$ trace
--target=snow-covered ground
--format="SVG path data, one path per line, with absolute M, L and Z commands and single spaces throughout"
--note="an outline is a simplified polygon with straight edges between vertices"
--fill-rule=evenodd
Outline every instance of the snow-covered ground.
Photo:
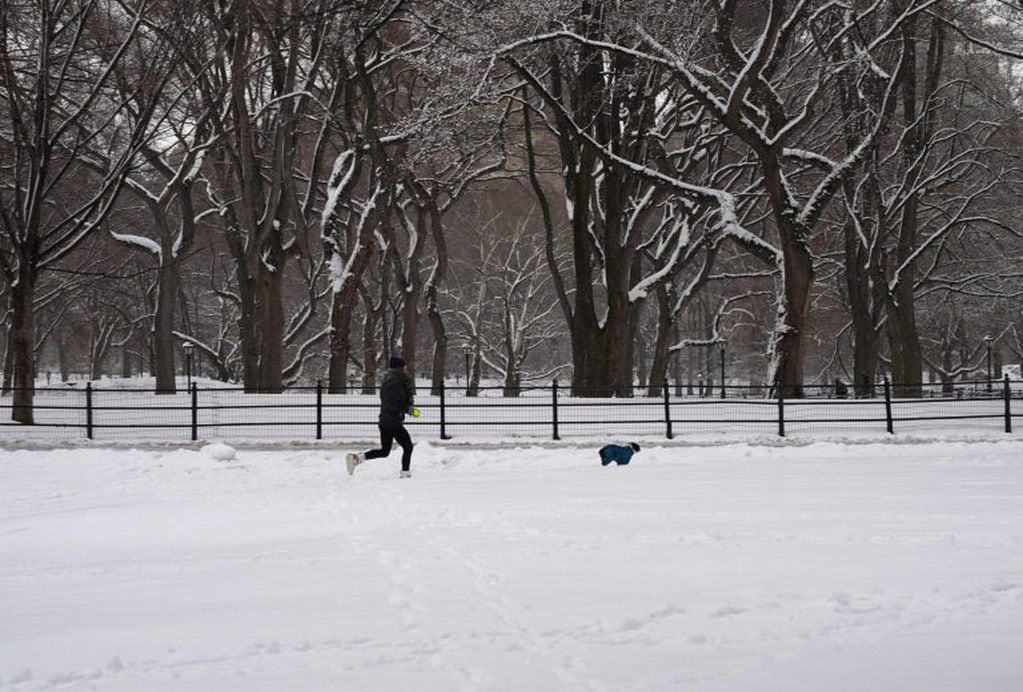
M 418 444 L 410 480 L 397 480 L 398 456 L 369 463 L 349 479 L 338 448 L 137 449 L 93 447 L 0 451 L 0 689 L 194 690 L 775 690 L 1008 691 L 1023 687 L 1023 439 L 993 437 L 988 441 L 899 444 L 800 443 L 651 446 L 629 466 L 602 468 L 592 446 L 486 449 Z

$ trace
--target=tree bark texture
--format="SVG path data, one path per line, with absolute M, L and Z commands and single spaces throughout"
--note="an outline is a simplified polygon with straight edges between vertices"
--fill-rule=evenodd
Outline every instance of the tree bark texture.
M 176 263 L 161 263 L 158 269 L 156 309 L 154 315 L 152 331 L 153 357 L 153 370 L 156 377 L 156 392 L 172 394 L 176 392 L 175 365 L 175 341 L 173 336 L 176 300 L 179 288 L 179 280 Z
M 24 424 L 34 424 L 33 400 L 34 396 L 34 378 L 35 368 L 34 361 L 35 315 L 33 302 L 36 282 L 36 273 L 31 261 L 24 257 L 19 268 L 17 284 L 11 288 L 11 332 L 9 341 L 12 354 L 12 420 Z

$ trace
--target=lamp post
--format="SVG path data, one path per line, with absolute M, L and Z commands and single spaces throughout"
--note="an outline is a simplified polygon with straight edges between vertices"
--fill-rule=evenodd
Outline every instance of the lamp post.
M 470 383 L 470 350 L 469 346 L 464 346 L 463 348 L 465 371 L 465 379 L 466 395 L 468 396 L 469 389 Z
M 192 357 L 194 346 L 193 342 L 185 341 L 182 345 L 185 354 L 186 366 L 187 382 L 188 390 L 191 391 L 192 377 Z
M 726 349 L 726 339 L 720 339 L 720 372 L 721 378 L 720 399 L 726 399 L 725 373 Z
M 992 363 L 991 352 L 993 339 L 990 335 L 984 336 L 984 340 L 986 347 L 987 371 L 987 381 L 986 388 L 988 392 L 992 392 Z

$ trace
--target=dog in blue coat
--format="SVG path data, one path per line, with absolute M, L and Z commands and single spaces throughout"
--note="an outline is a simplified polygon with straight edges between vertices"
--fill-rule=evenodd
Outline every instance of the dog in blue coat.
M 625 465 L 629 464 L 634 454 L 640 451 L 640 444 L 631 441 L 628 446 L 610 444 L 606 445 L 599 450 L 599 455 L 601 460 L 602 466 L 606 466 L 613 462 L 619 465 Z

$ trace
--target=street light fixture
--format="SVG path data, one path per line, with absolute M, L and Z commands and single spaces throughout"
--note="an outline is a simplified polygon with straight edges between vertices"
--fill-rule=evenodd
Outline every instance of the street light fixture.
M 987 383 L 986 388 L 988 392 L 992 392 L 992 354 L 991 352 L 993 339 L 989 334 L 983 338 L 986 345 L 987 367 Z
M 192 359 L 194 344 L 190 341 L 185 341 L 182 345 L 185 355 L 186 362 L 187 384 L 189 391 L 191 390 L 192 382 Z

